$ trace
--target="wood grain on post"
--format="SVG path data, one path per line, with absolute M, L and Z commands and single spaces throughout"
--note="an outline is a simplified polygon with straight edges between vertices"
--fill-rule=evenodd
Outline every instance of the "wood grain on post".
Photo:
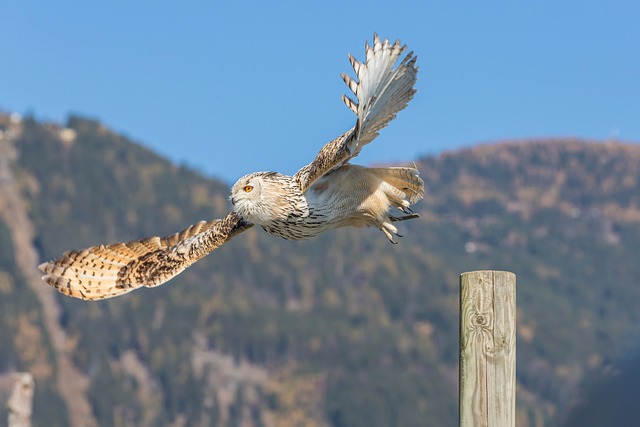
M 516 275 L 510 272 L 500 271 L 475 271 L 460 274 L 460 341 L 459 414 L 461 427 L 515 427 L 516 349 Z

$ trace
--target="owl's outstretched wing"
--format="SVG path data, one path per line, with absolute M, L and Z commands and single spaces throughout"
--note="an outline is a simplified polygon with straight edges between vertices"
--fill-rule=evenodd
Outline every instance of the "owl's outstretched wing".
M 94 300 L 110 298 L 124 294 L 143 286 L 151 287 L 161 285 L 177 275 L 189 266 L 253 225 L 232 211 L 224 218 L 207 222 L 203 221 L 189 227 L 181 232 L 163 238 L 152 237 L 130 242 L 96 246 L 78 251 L 67 251 L 62 258 L 41 264 L 38 268 L 44 273 L 43 280 L 64 294 L 86 300 Z
M 341 76 L 356 97 L 357 102 L 343 94 L 342 100 L 357 116 L 356 126 L 324 146 L 313 161 L 298 171 L 295 176 L 303 191 L 310 187 L 314 181 L 333 169 L 342 165 L 359 154 L 363 146 L 375 139 L 382 128 L 386 127 L 399 111 L 405 108 L 415 93 L 414 85 L 417 79 L 416 57 L 411 52 L 404 57 L 397 67 L 393 67 L 406 48 L 406 44 L 401 46 L 398 39 L 393 45 L 387 40 L 382 41 L 375 33 L 373 48 L 366 43 L 366 61 L 362 64 L 349 54 L 349 59 L 356 75 L 357 81 L 343 73 Z

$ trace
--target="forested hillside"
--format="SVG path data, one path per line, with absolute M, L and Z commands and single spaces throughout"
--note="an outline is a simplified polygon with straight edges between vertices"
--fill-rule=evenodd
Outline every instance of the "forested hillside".
M 61 296 L 39 280 L 36 263 L 60 256 L 65 250 L 176 232 L 199 220 L 222 217 L 229 210 L 227 185 L 170 162 L 93 121 L 72 116 L 64 126 L 0 115 L 0 324 L 0 400 L 5 401 L 11 371 L 28 370 L 36 377 L 34 425 L 193 426 L 451 426 L 457 418 L 458 273 L 485 268 L 512 270 L 518 277 L 518 426 L 559 424 L 577 399 L 586 376 L 600 371 L 636 343 L 640 312 L 640 263 L 636 262 L 640 237 L 640 145 L 560 140 L 509 142 L 481 146 L 415 161 L 426 183 L 426 198 L 416 206 L 422 218 L 399 224 L 404 238 L 392 246 L 378 229 L 340 229 L 309 241 L 286 242 L 255 228 L 242 234 L 165 285 L 94 304 Z

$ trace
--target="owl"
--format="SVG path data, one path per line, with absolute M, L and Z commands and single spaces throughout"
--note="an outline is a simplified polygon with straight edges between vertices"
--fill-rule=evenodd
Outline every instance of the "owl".
M 417 78 L 416 56 L 409 52 L 395 69 L 395 64 L 406 48 L 397 41 L 393 44 L 374 35 L 373 47 L 366 45 L 366 62 L 362 63 L 349 56 L 357 81 L 343 73 L 342 78 L 355 95 L 357 102 L 343 95 L 343 101 L 358 117 L 354 127 L 324 146 L 313 161 L 291 176 L 275 172 L 258 172 L 243 176 L 233 185 L 230 199 L 234 207 L 234 211 L 247 220 L 262 227 L 267 232 L 285 239 L 296 240 L 310 238 L 326 231 L 345 226 L 375 227 L 381 230 L 392 243 L 396 243 L 393 236 L 400 236 L 394 222 L 418 217 L 409 207 L 422 198 L 424 193 L 424 183 L 415 167 L 396 167 L 374 168 L 352 165 L 348 162 L 361 151 L 362 147 L 371 142 L 386 125 L 404 108 L 415 93 L 414 85 Z M 399 216 L 390 214 L 389 210 L 395 208 L 403 213 Z
M 394 223 L 419 217 L 410 207 L 424 196 L 424 183 L 415 167 L 363 167 L 348 163 L 412 100 L 417 74 L 416 58 L 411 51 L 398 62 L 406 47 L 398 41 L 392 44 L 374 34 L 373 46 L 366 44 L 366 62 L 360 62 L 348 55 L 357 79 L 342 74 L 342 78 L 355 96 L 355 100 L 346 96 L 341 99 L 357 116 L 355 126 L 324 146 L 313 161 L 291 176 L 275 172 L 258 172 L 243 176 L 232 187 L 230 199 L 234 209 L 224 218 L 195 224 L 180 232 L 163 238 L 151 237 L 130 242 L 96 246 L 77 251 L 68 251 L 61 258 L 41 264 L 38 268 L 44 273 L 43 280 L 64 294 L 86 300 L 96 300 L 119 296 L 143 286 L 152 287 L 165 283 L 189 266 L 255 224 L 260 226 L 268 233 L 290 240 L 306 239 L 339 227 L 377 227 L 393 244 L 395 236 L 401 237 Z

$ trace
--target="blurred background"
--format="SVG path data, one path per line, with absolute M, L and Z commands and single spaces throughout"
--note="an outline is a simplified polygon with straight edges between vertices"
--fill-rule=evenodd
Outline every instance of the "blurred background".
M 415 2 L 321 3 L 199 2 L 179 6 L 155 2 L 111 2 L 100 6 L 70 1 L 49 4 L 26 1 L 3 5 L 0 35 L 0 326 L 0 403 L 8 400 L 15 372 L 30 371 L 35 381 L 33 425 L 55 426 L 448 426 L 456 423 L 458 375 L 458 274 L 473 269 L 504 269 L 518 275 L 517 426 L 635 425 L 639 410 L 631 398 L 639 393 L 640 265 L 637 260 L 640 225 L 640 58 L 638 51 L 640 8 L 636 1 L 453 4 Z M 347 90 L 338 74 L 351 73 L 347 52 L 362 60 L 374 33 L 406 43 L 419 57 L 418 93 L 407 107 L 355 161 L 360 164 L 417 163 L 428 192 L 416 208 L 422 218 L 401 224 L 401 243 L 392 247 L 378 230 L 341 229 L 304 242 L 286 242 L 253 228 L 163 286 L 95 304 L 61 296 L 42 282 L 35 266 L 70 249 L 177 232 L 198 220 L 222 217 L 229 211 L 228 186 L 245 173 L 263 169 L 291 173 L 310 161 L 324 144 L 355 124 L 355 118 L 339 99 Z M 1 404 L 0 419 L 7 419 L 6 405 Z

